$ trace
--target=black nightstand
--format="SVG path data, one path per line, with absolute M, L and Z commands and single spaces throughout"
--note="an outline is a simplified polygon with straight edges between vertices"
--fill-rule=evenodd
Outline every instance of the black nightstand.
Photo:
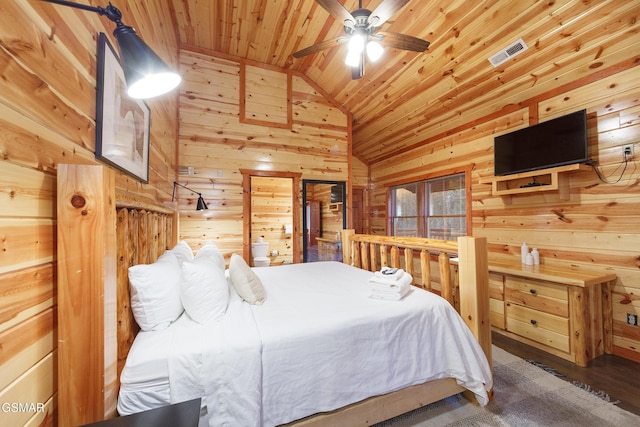
M 154 409 L 126 416 L 117 417 L 107 420 L 85 425 L 84 427 L 178 427 L 197 427 L 199 420 L 201 402 L 200 398 L 183 402 Z

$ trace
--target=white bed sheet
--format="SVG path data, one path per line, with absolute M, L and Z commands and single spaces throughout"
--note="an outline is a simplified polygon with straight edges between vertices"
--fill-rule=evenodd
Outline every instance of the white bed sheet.
M 329 411 L 366 398 L 438 378 L 453 377 L 462 385 L 475 393 L 482 404 L 487 402 L 487 392 L 492 386 L 491 371 L 482 350 L 461 318 L 443 298 L 416 288 L 400 301 L 386 301 L 369 298 L 368 278 L 373 274 L 338 262 L 322 262 L 253 269 L 265 285 L 266 299 L 263 305 L 251 306 L 241 301 L 234 292 L 226 315 L 222 321 L 199 325 L 183 315 L 157 342 L 145 337 L 133 346 L 123 374 L 118 409 L 125 414 L 161 406 L 148 404 L 169 397 L 171 404 L 202 396 L 210 426 L 272 426 L 292 421 L 322 411 Z M 152 386 L 147 392 L 142 389 L 151 384 L 159 385 L 168 371 L 169 387 L 160 393 Z M 149 356 L 154 367 L 141 368 L 135 362 Z M 166 371 L 159 369 L 156 359 L 167 356 Z M 139 350 L 151 341 L 154 349 Z M 147 371 L 149 375 L 141 375 L 134 381 L 134 374 Z
M 124 415 L 142 411 L 152 408 L 168 405 L 170 401 L 168 361 L 170 357 L 171 343 L 175 324 L 162 331 L 140 331 L 136 337 L 128 355 L 125 367 L 122 372 L 120 379 L 120 387 L 118 401 L 118 413 Z
M 367 282 L 372 273 L 337 262 L 322 262 L 255 269 L 266 289 L 267 299 L 262 306 L 252 306 L 262 343 L 263 397 L 263 424 L 269 426 L 289 422 L 317 412 L 333 410 L 368 397 L 383 394 L 434 379 L 453 377 L 462 385 L 476 394 L 481 405 L 488 401 L 487 392 L 492 386 L 491 370 L 483 352 L 468 328 L 448 302 L 436 295 L 417 288 L 400 301 L 388 301 L 369 298 L 370 288 Z

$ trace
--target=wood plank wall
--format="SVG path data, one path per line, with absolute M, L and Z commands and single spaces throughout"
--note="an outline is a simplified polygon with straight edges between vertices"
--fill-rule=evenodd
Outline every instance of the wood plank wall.
M 95 155 L 96 49 L 98 32 L 110 35 L 116 25 L 96 14 L 38 1 L 4 0 L 0 6 L 0 170 L 0 402 L 29 402 L 45 406 L 36 412 L 0 413 L 0 425 L 55 425 L 58 382 L 56 364 L 57 353 L 56 200 L 57 165 L 61 163 L 96 164 Z M 176 165 L 177 115 L 177 92 L 148 102 L 151 112 L 150 184 L 145 185 L 119 172 L 115 173 L 118 195 L 131 200 L 170 200 Z M 169 64 L 177 64 L 177 37 L 172 25 L 156 25 L 170 14 L 161 1 L 148 8 L 135 0 L 119 0 L 117 5 L 123 13 L 123 22 L 134 27 L 144 40 Z
M 386 184 L 395 182 L 416 180 L 425 174 L 472 165 L 472 208 L 473 236 L 488 237 L 490 257 L 496 259 L 519 257 L 522 241 L 539 249 L 543 263 L 612 270 L 619 277 L 613 288 L 614 353 L 625 357 L 640 361 L 640 328 L 626 325 L 626 313 L 640 314 L 640 171 L 640 70 L 632 60 L 581 81 L 576 81 L 548 92 L 538 94 L 516 111 L 499 114 L 452 129 L 443 128 L 441 136 L 428 136 L 429 143 L 370 166 L 371 178 L 369 214 L 372 234 L 386 234 Z M 587 109 L 590 153 L 609 183 L 601 182 L 593 170 L 571 174 L 570 199 L 564 202 L 555 191 L 513 196 L 509 199 L 491 195 L 490 184 L 480 184 L 479 180 L 493 175 L 493 136 L 523 127 L 536 117 L 542 121 L 578 110 Z M 636 157 L 624 169 L 622 151 L 623 144 L 634 144 Z
M 242 208 L 242 177 L 240 169 L 301 173 L 301 179 L 334 180 L 350 182 L 351 157 L 350 152 L 350 115 L 303 77 L 289 72 L 256 64 L 250 64 L 253 82 L 261 79 L 255 74 L 264 69 L 265 77 L 259 93 L 255 97 L 246 91 L 255 85 L 247 86 L 241 77 L 241 69 L 247 65 L 243 60 L 218 54 L 214 52 L 183 48 L 180 52 L 184 82 L 181 87 L 179 157 L 179 182 L 203 194 L 210 210 L 201 212 L 195 212 L 196 196 L 181 191 L 178 198 L 180 214 L 180 238 L 186 240 L 195 250 L 208 240 L 214 240 L 228 259 L 232 253 L 242 254 L 243 233 Z M 268 109 L 269 92 L 279 101 L 283 91 L 290 91 L 291 123 L 289 127 L 269 123 L 266 117 L 245 124 L 240 118 L 241 92 L 255 103 L 262 100 L 264 109 Z M 262 223 L 261 227 L 267 229 L 279 229 L 283 226 L 275 220 L 272 224 Z M 294 192 L 301 204 L 301 188 Z M 290 81 L 291 88 L 281 86 L 284 81 Z M 282 78 L 275 78 L 274 73 L 280 73 Z M 298 248 L 303 248 L 300 236 Z

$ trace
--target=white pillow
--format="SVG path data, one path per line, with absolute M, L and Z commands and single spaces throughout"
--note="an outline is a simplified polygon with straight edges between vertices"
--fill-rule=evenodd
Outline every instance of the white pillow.
M 214 261 L 220 268 L 225 269 L 225 262 L 224 257 L 221 252 L 213 242 L 209 241 L 205 243 L 205 245 L 200 248 L 194 258 L 195 259 L 202 257 L 207 257 Z
M 251 304 L 260 305 L 264 302 L 265 296 L 265 291 L 262 282 L 252 269 L 247 264 L 242 257 L 236 254 L 232 254 L 229 266 L 229 275 L 234 288 L 239 295 L 246 301 Z
M 184 262 L 188 262 L 193 261 L 194 255 L 192 250 L 186 241 L 183 240 L 177 243 L 171 250 L 177 258 L 180 264 Z
M 193 320 L 201 324 L 207 323 L 211 319 L 221 320 L 226 312 L 229 301 L 229 287 L 225 275 L 225 271 L 221 268 L 209 257 L 200 257 L 191 262 L 182 263 L 181 300 L 186 312 Z
M 142 264 L 130 267 L 128 271 L 131 293 L 131 307 L 137 323 L 143 331 L 165 329 L 182 314 L 184 310 L 180 297 L 180 289 L 181 271 L 179 262 L 174 253 L 168 249 L 152 264 Z

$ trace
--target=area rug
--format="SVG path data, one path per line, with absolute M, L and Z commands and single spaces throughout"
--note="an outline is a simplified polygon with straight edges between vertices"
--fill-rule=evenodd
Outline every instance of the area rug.
M 640 417 L 619 408 L 612 403 L 557 377 L 546 371 L 493 345 L 494 399 L 484 408 L 475 406 L 459 394 L 384 422 L 375 425 L 375 427 L 477 426 L 577 426 L 583 427 L 622 426 L 640 426 Z

